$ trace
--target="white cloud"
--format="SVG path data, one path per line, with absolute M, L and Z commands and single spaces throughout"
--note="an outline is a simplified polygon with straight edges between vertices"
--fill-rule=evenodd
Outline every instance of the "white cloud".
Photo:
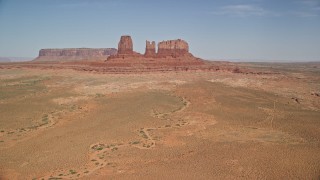
M 282 10 L 284 11 L 278 11 L 267 9 L 264 8 L 264 7 L 253 4 L 247 4 L 229 5 L 223 6 L 218 8 L 212 12 L 211 13 L 211 14 L 218 15 L 223 15 L 237 17 L 249 17 L 253 16 L 268 17 L 290 16 L 309 18 L 316 17 L 320 17 L 320 0 L 297 0 L 299 1 L 294 1 L 291 3 L 297 3 L 292 10 L 284 9 Z
M 102 8 L 108 6 L 115 6 L 119 4 L 119 1 L 113 0 L 85 0 L 81 1 L 70 0 L 66 1 L 60 1 L 61 3 L 61 7 L 66 8 L 75 8 L 92 7 L 98 7 Z
M 320 16 L 316 13 L 312 12 L 306 12 L 302 11 L 300 12 L 294 12 L 293 15 L 300 17 L 317 17 Z
M 268 11 L 261 7 L 255 5 L 247 4 L 243 4 L 239 5 L 230 5 L 221 7 L 216 11 L 213 12 L 213 14 L 220 15 L 241 16 L 239 17 L 256 16 L 261 16 L 272 15 L 276 15 L 273 13 Z
M 318 0 L 300 0 L 296 2 L 300 5 L 300 10 L 298 10 L 292 13 L 293 14 L 299 17 L 316 17 L 320 16 L 320 1 Z
M 320 5 L 320 4 L 319 0 L 301 0 L 297 2 L 306 6 L 315 7 Z

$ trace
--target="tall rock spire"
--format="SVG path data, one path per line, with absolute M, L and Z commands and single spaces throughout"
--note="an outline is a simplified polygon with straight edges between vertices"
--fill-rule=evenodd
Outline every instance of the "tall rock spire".
M 119 41 L 118 48 L 118 54 L 133 54 L 133 44 L 132 40 L 130 36 L 121 36 L 120 43 Z
M 155 57 L 156 55 L 156 46 L 155 41 L 149 42 L 150 41 L 146 41 L 146 45 L 145 54 L 144 53 L 145 57 Z

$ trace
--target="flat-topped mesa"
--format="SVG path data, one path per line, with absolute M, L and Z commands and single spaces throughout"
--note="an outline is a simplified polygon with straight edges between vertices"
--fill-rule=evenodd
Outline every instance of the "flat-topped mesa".
M 189 52 L 189 46 L 187 42 L 183 40 L 179 39 L 175 40 L 173 40 L 163 41 L 158 43 L 158 54 L 157 52 L 158 57 L 172 57 L 174 58 L 184 56 L 192 56 Z
M 132 40 L 130 36 L 121 36 L 120 42 L 118 44 L 118 54 L 133 54 L 133 44 Z
M 147 57 L 156 57 L 157 53 L 156 55 L 156 45 L 155 41 L 149 42 L 150 41 L 146 41 L 146 47 L 144 56 Z
M 41 61 L 68 61 L 87 60 L 103 60 L 110 56 L 111 55 L 117 54 L 117 49 L 113 48 L 67 48 L 63 49 L 41 49 L 39 52 L 39 56 L 34 60 Z
M 99 48 L 95 49 L 87 48 L 67 48 L 63 49 L 41 49 L 39 52 L 39 56 L 105 56 L 112 55 L 117 53 L 117 50 L 113 48 Z

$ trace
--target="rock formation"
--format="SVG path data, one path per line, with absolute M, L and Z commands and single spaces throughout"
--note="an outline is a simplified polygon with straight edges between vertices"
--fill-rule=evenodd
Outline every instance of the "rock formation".
M 138 53 L 133 50 L 133 44 L 130 36 L 122 36 L 118 45 L 119 49 L 117 55 L 113 55 L 108 58 L 108 61 L 116 61 L 120 60 L 123 62 L 134 60 L 145 61 L 155 61 L 155 63 L 160 63 L 161 60 L 171 61 L 174 63 L 184 61 L 195 61 L 199 62 L 199 59 L 194 57 L 189 51 L 189 46 L 187 42 L 181 39 L 165 41 L 158 43 L 158 53 L 157 51 L 155 42 L 146 41 L 146 46 L 144 55 Z
M 68 61 L 87 60 L 104 60 L 111 55 L 117 54 L 117 49 L 111 48 L 101 48 L 97 49 L 87 48 L 69 48 L 65 49 L 41 49 L 39 52 L 39 56 L 34 60 L 41 61 Z
M 189 55 L 189 47 L 187 42 L 183 40 L 179 39 L 178 40 L 174 40 L 164 41 L 158 43 L 158 57 L 169 57 L 167 56 L 174 57 L 178 57 L 182 56 Z
M 133 58 L 137 58 L 142 57 L 142 55 L 134 51 L 133 50 L 133 43 L 131 37 L 132 36 L 124 35 L 126 36 L 121 36 L 120 40 L 118 44 L 118 53 L 114 55 L 112 55 L 107 59 L 122 59 Z
M 171 66 L 178 66 L 182 65 L 184 66 L 204 64 L 202 60 L 193 56 L 189 51 L 189 46 L 187 42 L 181 39 L 164 41 L 158 43 L 158 51 L 155 41 L 146 41 L 145 53 L 143 54 L 138 53 L 133 50 L 133 42 L 131 37 L 127 35 L 124 36 L 121 36 L 120 40 L 118 44 L 118 50 L 113 48 L 98 49 L 82 48 L 60 49 L 41 49 L 39 53 L 39 57 L 34 60 L 39 61 L 98 61 L 105 60 L 110 62 L 108 63 L 120 63 L 122 67 L 128 64 L 135 64 L 135 66 L 146 64 L 153 64 Z
M 156 46 L 155 41 L 149 42 L 150 41 L 146 41 L 146 47 L 144 56 L 147 57 L 156 57 Z
M 132 40 L 130 36 L 122 36 L 118 45 L 118 54 L 133 54 L 133 44 Z

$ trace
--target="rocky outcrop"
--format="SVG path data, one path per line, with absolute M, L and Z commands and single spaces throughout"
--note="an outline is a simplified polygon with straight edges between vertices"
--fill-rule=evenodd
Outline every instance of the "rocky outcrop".
M 179 39 L 175 40 L 172 40 L 159 42 L 158 45 L 158 54 L 157 52 L 158 57 L 169 57 L 167 56 L 174 57 L 179 57 L 189 55 L 189 46 L 187 42 L 183 40 Z
M 78 60 L 87 61 L 97 61 L 101 60 L 114 61 L 120 61 L 124 63 L 132 61 L 136 61 L 158 63 L 167 63 L 170 61 L 171 64 L 179 64 L 183 63 L 192 64 L 202 64 L 201 59 L 194 57 L 189 51 L 189 46 L 187 42 L 181 39 L 164 41 L 158 43 L 158 50 L 154 41 L 146 41 L 146 46 L 145 53 L 141 54 L 133 51 L 133 42 L 131 37 L 127 35 L 123 36 L 122 35 L 118 44 L 118 50 L 113 48 L 103 48 L 99 49 L 83 48 L 57 49 L 42 49 L 40 50 L 38 58 L 34 59 L 37 61 L 80 61 Z
M 169 60 L 173 62 L 173 64 L 178 61 L 182 64 L 182 61 L 196 61 L 197 63 L 201 62 L 199 58 L 195 58 L 189 51 L 189 46 L 187 42 L 181 39 L 164 41 L 158 43 L 158 53 L 157 50 L 156 44 L 154 41 L 150 42 L 151 41 L 146 41 L 146 46 L 144 55 L 138 53 L 133 50 L 133 45 L 132 40 L 130 36 L 122 36 L 118 45 L 118 55 L 113 55 L 108 58 L 108 61 L 120 61 L 124 63 L 131 61 L 152 61 L 155 63 L 161 63 L 162 60 L 169 61 Z
M 130 36 L 122 36 L 118 45 L 118 54 L 133 54 L 133 44 L 132 40 Z
M 114 55 L 109 56 L 108 59 L 121 59 L 136 58 L 144 56 L 134 51 L 133 50 L 133 43 L 131 37 L 132 36 L 125 35 L 127 36 L 121 36 L 120 40 L 118 44 L 118 53 Z
M 65 49 L 41 49 L 39 52 L 39 56 L 34 60 L 41 61 L 66 61 L 87 60 L 104 60 L 108 58 L 111 55 L 117 54 L 117 49 L 113 48 L 97 48 L 99 49 L 91 48 L 67 48 Z
M 150 41 L 146 41 L 146 47 L 144 56 L 147 57 L 156 57 L 156 45 L 155 41 L 149 42 Z
M 41 49 L 39 53 L 39 56 L 89 56 L 107 56 L 112 55 L 117 53 L 117 50 L 113 48 L 103 48 L 99 49 L 83 48 L 69 48 L 67 49 Z

